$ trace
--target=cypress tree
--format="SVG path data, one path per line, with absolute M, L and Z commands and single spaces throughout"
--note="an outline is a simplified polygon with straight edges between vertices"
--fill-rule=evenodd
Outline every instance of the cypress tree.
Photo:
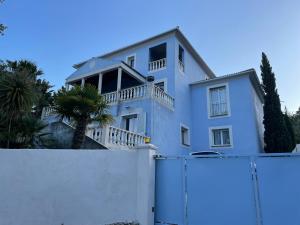
M 297 112 L 290 116 L 290 118 L 292 125 L 295 136 L 295 140 L 296 144 L 299 143 L 300 143 L 300 106 L 299 109 L 298 108 Z
M 262 53 L 262 59 L 260 68 L 261 70 L 262 82 L 262 86 L 265 93 L 264 100 L 264 119 L 263 121 L 265 129 L 264 134 L 264 139 L 265 145 L 264 149 L 266 153 L 290 152 L 291 138 L 285 123 L 284 116 L 281 110 L 281 105 L 279 96 L 277 91 L 276 84 L 275 75 L 272 71 L 272 68 L 267 57 L 265 53 Z

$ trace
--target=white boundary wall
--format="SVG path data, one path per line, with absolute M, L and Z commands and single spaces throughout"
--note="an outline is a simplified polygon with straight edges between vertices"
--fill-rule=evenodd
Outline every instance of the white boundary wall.
M 93 150 L 0 150 L 0 225 L 103 225 L 109 223 L 125 221 L 137 221 L 144 225 L 152 225 L 154 216 L 152 210 L 154 203 L 155 161 L 152 156 L 156 153 L 154 145 L 146 145 L 130 151 L 122 150 L 105 150 L 101 151 Z

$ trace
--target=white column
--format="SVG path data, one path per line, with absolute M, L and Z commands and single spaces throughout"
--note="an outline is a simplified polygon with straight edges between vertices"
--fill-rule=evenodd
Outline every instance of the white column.
M 102 87 L 103 73 L 99 73 L 98 87 L 98 93 L 101 94 L 102 88 Z
M 69 84 L 67 83 L 65 83 L 65 87 L 68 92 L 69 90 Z
M 83 88 L 85 84 L 85 79 L 83 77 L 81 80 L 81 88 Z
M 118 72 L 117 87 L 117 91 L 120 91 L 121 90 L 121 86 L 122 72 L 122 68 L 120 67 L 118 68 Z

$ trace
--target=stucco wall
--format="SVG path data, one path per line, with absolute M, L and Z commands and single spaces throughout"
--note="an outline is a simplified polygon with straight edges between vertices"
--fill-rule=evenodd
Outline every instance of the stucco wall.
M 261 149 L 261 152 L 265 152 L 263 151 L 264 147 L 264 128 L 263 119 L 264 115 L 263 108 L 263 103 L 257 94 L 253 87 L 252 86 L 252 91 L 254 106 L 254 117 L 256 124 L 257 133 L 258 139 L 258 145 Z
M 82 150 L 0 150 L 0 225 L 62 225 L 99 225 L 121 221 L 138 221 L 144 225 L 153 224 L 153 218 L 152 207 L 154 203 L 154 164 L 153 155 L 156 151 L 150 146 L 144 146 L 134 151 L 120 151 L 116 150 L 108 151 Z
M 175 111 L 175 119 L 173 122 L 174 129 L 172 134 L 175 138 L 177 146 L 176 150 L 176 154 L 185 155 L 189 154 L 193 149 L 192 143 L 189 147 L 181 145 L 180 125 L 182 124 L 186 126 L 190 129 L 190 136 L 194 132 L 192 126 L 194 122 L 191 115 L 192 115 L 193 105 L 197 103 L 197 99 L 192 100 L 191 92 L 190 83 L 197 81 L 204 80 L 206 76 L 206 74 L 199 64 L 195 60 L 186 48 L 176 39 L 175 50 L 176 54 L 175 55 L 175 88 L 176 92 L 175 97 L 175 102 L 176 106 Z M 180 72 L 178 65 L 178 50 L 180 44 L 184 50 L 184 72 Z

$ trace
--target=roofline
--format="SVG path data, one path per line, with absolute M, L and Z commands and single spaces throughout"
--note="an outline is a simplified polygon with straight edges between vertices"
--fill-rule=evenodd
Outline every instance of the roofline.
M 214 73 L 202 58 L 194 48 L 187 38 L 185 36 L 180 30 L 181 29 L 177 28 L 175 35 L 177 35 L 178 39 L 182 41 L 185 46 L 189 51 L 197 62 L 202 66 L 209 77 L 214 78 L 217 76 Z
M 93 76 L 98 73 L 104 72 L 115 69 L 120 67 L 122 68 L 130 74 L 136 76 L 134 77 L 138 79 L 142 82 L 146 82 L 146 77 L 142 75 L 142 74 L 135 70 L 124 62 L 122 61 L 120 61 L 120 63 L 115 64 L 111 66 L 106 67 L 95 71 L 86 73 L 81 75 L 77 77 L 72 79 L 73 78 L 67 78 L 66 77 L 65 82 L 68 83 L 88 77 Z
M 249 69 L 247 70 L 246 70 L 234 73 L 221 76 L 213 78 L 214 79 L 209 79 L 197 81 L 190 84 L 190 85 L 203 84 L 212 82 L 228 78 L 231 78 L 241 76 L 249 73 L 254 72 L 256 73 L 254 69 Z
M 151 37 L 126 46 L 106 53 L 95 57 L 98 58 L 102 58 L 107 57 L 109 56 L 134 47 L 145 43 L 156 39 L 163 36 L 170 34 L 174 32 L 179 28 L 177 27 L 172 29 L 171 29 L 167 31 Z M 89 60 L 85 60 L 83 61 L 82 61 L 73 65 L 73 67 L 77 69 L 79 67 L 83 64 Z
M 185 46 L 191 53 L 194 58 L 204 69 L 208 76 L 212 78 L 216 77 L 212 70 L 209 67 L 194 48 L 188 40 L 180 30 L 178 26 L 174 28 L 159 34 L 143 40 L 129 45 L 110 52 L 104 54 L 96 57 L 97 58 L 104 58 L 129 49 L 143 44 L 167 35 L 173 34 L 173 33 L 182 41 Z M 82 65 L 88 61 L 89 60 L 84 60 L 86 61 L 83 61 L 73 65 L 74 68 L 77 69 Z
M 223 80 L 237 78 L 243 76 L 249 75 L 250 80 L 259 97 L 262 102 L 264 102 L 264 92 L 261 86 L 256 72 L 255 69 L 252 68 L 250 69 L 239 72 L 231 74 L 225 75 L 211 79 L 203 80 L 191 83 L 190 85 L 192 86 L 196 85 L 207 84 L 217 81 L 221 81 Z

